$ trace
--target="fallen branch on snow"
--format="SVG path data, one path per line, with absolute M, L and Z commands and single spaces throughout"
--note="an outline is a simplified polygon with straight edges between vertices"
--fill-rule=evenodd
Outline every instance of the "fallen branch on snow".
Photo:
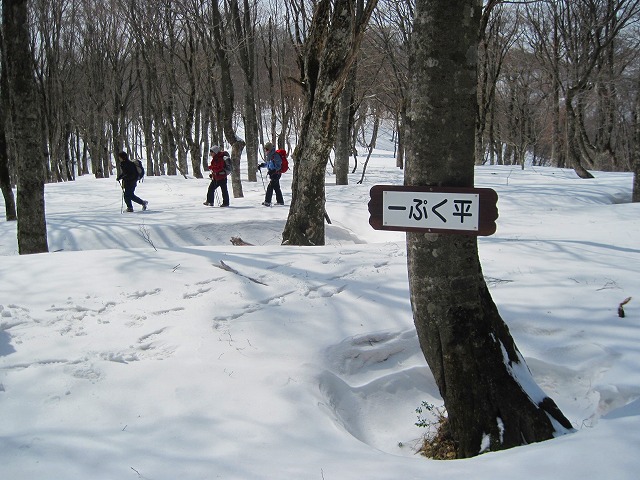
M 239 237 L 231 237 L 230 242 L 235 246 L 254 246 L 253 244 L 246 242 Z
M 236 270 L 226 264 L 221 260 L 218 264 L 213 264 L 213 266 L 221 269 L 235 274 L 245 278 L 255 283 L 260 284 L 265 286 L 269 286 L 268 285 L 254 278 L 245 275 L 240 273 Z

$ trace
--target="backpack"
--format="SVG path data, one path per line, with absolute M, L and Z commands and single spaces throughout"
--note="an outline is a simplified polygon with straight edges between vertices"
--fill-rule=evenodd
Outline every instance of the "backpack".
M 276 153 L 279 154 L 282 160 L 281 166 L 279 172 L 280 174 L 287 172 L 289 168 L 286 150 L 283 149 L 280 149 L 276 150 Z
M 145 171 L 142 162 L 139 160 L 134 160 L 133 162 L 136 167 L 137 173 L 137 180 L 142 182 L 145 174 Z
M 224 159 L 224 170 L 227 175 L 229 175 L 232 173 L 233 169 L 232 161 L 227 152 L 223 152 L 224 154 L 223 161 Z

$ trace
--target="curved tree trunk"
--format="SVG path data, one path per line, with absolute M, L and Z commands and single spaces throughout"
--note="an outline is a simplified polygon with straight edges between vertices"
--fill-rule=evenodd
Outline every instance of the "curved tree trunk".
M 230 63 L 226 51 L 226 40 L 222 33 L 223 29 L 223 22 L 216 2 L 212 2 L 212 13 L 215 24 L 212 27 L 216 57 L 220 67 L 222 96 L 221 94 L 222 112 L 222 126 L 225 138 L 231 146 L 231 160 L 233 165 L 232 180 L 232 188 L 234 198 L 243 198 L 243 192 L 240 174 L 240 158 L 243 150 L 246 144 L 241 138 L 237 136 L 233 126 L 234 100 L 234 90 Z
M 325 172 L 334 139 L 336 123 L 336 106 L 358 49 L 365 29 L 377 0 L 370 0 L 365 7 L 360 22 L 356 21 L 356 4 L 362 0 L 321 0 L 316 6 L 305 47 L 306 57 L 302 59 L 305 77 L 302 83 L 306 89 L 307 103 L 300 133 L 300 140 L 293 155 L 297 161 L 293 170 L 292 200 L 283 235 L 283 244 L 300 245 L 325 245 Z
M 407 233 L 408 267 L 412 307 L 420 344 L 443 397 L 458 457 L 471 457 L 488 450 L 498 450 L 552 438 L 559 423 L 569 430 L 572 426 L 555 405 L 533 382 L 530 373 L 492 299 L 482 274 L 476 237 L 470 235 Z M 415 54 L 411 114 L 412 123 L 405 183 L 414 186 L 474 187 L 474 148 L 476 89 L 476 41 L 481 2 L 474 0 L 418 0 L 413 35 Z
M 567 147 L 569 160 L 576 173 L 580 178 L 585 179 L 593 178 L 593 176 L 583 165 L 581 161 L 581 148 L 580 150 L 578 135 L 579 137 L 577 114 L 573 106 L 574 90 L 570 88 L 566 97 L 565 104 L 567 116 Z

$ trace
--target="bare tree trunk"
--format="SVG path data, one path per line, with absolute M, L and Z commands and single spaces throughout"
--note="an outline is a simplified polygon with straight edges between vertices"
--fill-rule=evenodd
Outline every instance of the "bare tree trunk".
M 277 48 L 274 44 L 275 40 L 275 29 L 272 17 L 269 17 L 266 28 L 263 30 L 262 39 L 262 44 L 264 55 L 263 59 L 264 65 L 263 73 L 261 76 L 266 77 L 266 81 L 268 88 L 268 97 L 266 101 L 269 106 L 270 121 L 269 122 L 269 133 L 267 137 L 270 142 L 275 142 L 276 134 L 277 117 L 276 110 L 275 80 L 274 69 L 274 49 Z M 260 129 L 260 141 L 264 144 L 263 137 L 264 131 Z M 278 145 L 279 149 L 282 146 Z
M 301 60 L 305 77 L 302 82 L 306 89 L 307 101 L 299 142 L 294 153 L 296 161 L 292 186 L 292 200 L 283 235 L 283 244 L 300 245 L 324 245 L 325 241 L 325 172 L 334 138 L 336 105 L 360 44 L 365 28 L 378 0 L 370 0 L 364 9 L 361 22 L 355 22 L 356 6 L 354 0 L 320 0 L 316 6 L 305 46 L 305 54 Z
M 13 192 L 9 169 L 9 157 L 4 127 L 5 122 L 2 119 L 0 126 L 0 189 L 3 195 L 5 206 L 5 217 L 6 221 L 16 221 L 17 219 L 15 200 Z M 4 117 L 4 113 L 0 113 L 0 116 Z
M 338 105 L 337 128 L 335 140 L 335 179 L 336 185 L 348 185 L 349 162 L 352 150 L 351 145 L 351 130 L 353 127 L 353 105 L 356 87 L 356 78 L 357 60 L 354 60 L 354 64 L 351 68 L 347 77 Z M 363 12 L 363 0 L 358 0 L 356 8 L 356 21 L 360 21 L 360 18 Z
M 561 92 L 560 67 L 561 63 L 560 52 L 560 41 L 558 29 L 557 13 L 557 6 L 554 1 L 549 4 L 553 10 L 553 24 L 551 65 L 552 85 L 552 151 L 551 155 L 553 164 L 559 168 L 565 168 L 566 151 L 562 148 L 561 133 L 560 102 Z
M 231 66 L 226 51 L 226 39 L 223 35 L 224 27 L 222 19 L 218 7 L 217 2 L 212 2 L 212 13 L 213 21 L 212 30 L 214 42 L 215 53 L 220 67 L 221 79 L 220 83 L 222 92 L 221 98 L 222 108 L 222 126 L 226 140 L 231 146 L 231 160 L 233 165 L 232 182 L 233 194 L 234 198 L 243 198 L 243 193 L 240 175 L 240 158 L 243 150 L 246 144 L 236 133 L 233 127 L 234 101 L 234 88 L 231 73 Z
M 634 172 L 634 177 L 632 197 L 632 202 L 636 203 L 640 201 L 640 78 L 639 76 L 637 84 L 639 88 L 636 92 L 636 96 L 634 112 L 634 132 L 632 144 L 632 168 Z
M 552 102 L 552 149 L 551 156 L 553 165 L 559 168 L 565 168 L 565 157 L 564 152 L 561 146 L 561 134 L 560 111 L 560 97 L 561 87 L 559 79 L 559 72 L 553 72 L 552 85 L 552 93 L 553 97 Z
M 367 166 L 374 148 L 375 148 L 379 127 L 380 121 L 380 117 L 376 114 L 374 118 L 374 122 L 371 140 L 368 147 L 368 154 L 366 159 L 363 165 L 363 169 L 362 174 L 360 180 L 356 183 L 362 184 L 364 180 L 366 172 Z
M 482 274 L 476 237 L 470 235 L 407 233 L 407 245 L 410 291 L 414 319 L 421 347 L 438 385 L 446 406 L 451 435 L 456 445 L 458 457 L 471 457 L 488 450 L 498 450 L 552 438 L 556 432 L 553 418 L 569 430 L 571 425 L 551 399 L 536 388 L 527 367 L 493 301 Z M 415 56 L 412 68 L 413 80 L 411 115 L 412 122 L 405 185 L 419 186 L 474 187 L 474 173 L 476 86 L 476 54 L 477 30 L 481 9 L 480 0 L 417 0 L 413 37 Z M 486 450 L 482 450 L 483 439 L 487 444 Z
M 184 114 L 184 130 L 183 137 L 189 151 L 194 178 L 203 178 L 201 166 L 201 156 L 200 125 L 202 100 L 198 94 L 197 89 L 197 72 L 200 66 L 196 66 L 196 48 L 197 42 L 194 31 L 189 23 L 190 22 L 186 22 L 186 36 L 185 40 L 188 46 L 183 47 L 184 54 L 183 65 L 187 79 L 188 86 L 187 105 Z
M 408 124 L 407 115 L 408 103 L 405 97 L 403 98 L 398 118 L 397 131 L 397 139 L 398 137 L 396 152 L 396 166 L 401 169 L 404 169 L 405 165 L 405 160 L 406 146 L 408 135 Z
M 634 150 L 634 177 L 632 198 L 632 202 L 636 203 L 640 202 L 640 131 L 636 133 L 636 138 Z
M 30 46 L 27 0 L 3 0 L 3 23 L 6 46 L 6 65 L 8 76 L 9 94 L 12 107 L 13 131 L 15 138 L 17 165 L 17 208 L 18 216 L 17 235 L 19 254 L 28 254 L 48 252 L 44 194 L 44 154 L 41 141 L 36 88 L 33 69 L 33 58 Z
M 9 164 L 9 150 L 7 129 L 10 125 L 10 105 L 8 89 L 7 69 L 3 66 L 0 72 L 0 189 L 2 192 L 5 204 L 5 215 L 6 221 L 16 221 L 17 219 L 15 200 L 13 192 Z M 5 47 L 2 34 L 0 37 L 0 58 L 5 59 Z
M 566 140 L 567 146 L 567 154 L 572 166 L 579 177 L 585 179 L 593 178 L 593 176 L 583 165 L 581 160 L 582 156 L 581 152 L 579 134 L 580 136 L 577 114 L 573 106 L 573 99 L 575 95 L 574 89 L 570 88 L 567 93 L 565 103 L 567 118 L 567 136 Z
M 231 21 L 238 45 L 237 51 L 239 60 L 244 75 L 244 115 L 245 137 L 247 152 L 247 170 L 248 180 L 253 182 L 257 181 L 258 150 L 259 146 L 258 123 L 255 98 L 256 91 L 255 82 L 256 78 L 255 39 L 255 29 L 254 25 L 255 9 L 252 10 L 248 0 L 243 1 L 242 19 L 237 0 L 229 0 Z M 240 179 L 239 172 L 235 176 Z
M 351 107 L 355 85 L 355 72 L 352 70 L 340 97 L 337 118 L 337 128 L 335 140 L 335 181 L 336 185 L 348 185 L 349 162 L 351 151 L 351 140 L 350 129 Z

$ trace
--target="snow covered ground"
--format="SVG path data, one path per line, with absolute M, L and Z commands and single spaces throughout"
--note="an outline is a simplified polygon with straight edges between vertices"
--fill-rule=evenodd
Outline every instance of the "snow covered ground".
M 418 346 L 409 304 L 404 233 L 374 231 L 368 224 L 369 189 L 375 184 L 403 183 L 389 152 L 375 151 L 363 186 L 356 184 L 361 172 L 353 175 L 349 186 L 337 186 L 327 174 L 327 211 L 334 224 L 327 227 L 327 246 L 315 248 L 279 246 L 288 207 L 262 208 L 263 184 L 244 182 L 244 198 L 232 199 L 228 210 L 203 206 L 208 180 L 148 176 L 136 192 L 150 204 L 148 211 L 122 215 L 120 189 L 114 179 L 80 178 L 75 182 L 45 186 L 50 254 L 17 256 L 16 223 L 0 222 L 0 478 L 16 480 L 95 480 L 299 479 L 337 480 L 388 479 L 637 479 L 640 467 L 640 204 L 630 204 L 632 175 L 623 173 L 597 173 L 594 180 L 579 180 L 572 171 L 547 168 L 476 167 L 476 186 L 496 189 L 500 215 L 496 234 L 479 239 L 483 269 L 496 302 L 539 385 L 556 401 L 577 431 L 551 441 L 460 461 L 433 461 L 414 454 L 424 430 L 414 425 L 421 401 L 442 405 L 439 393 Z M 290 201 L 290 173 L 282 179 L 287 206 Z M 625 318 L 617 317 L 618 304 L 629 296 Z M 232 246 L 229 238 L 238 237 L 256 246 Z

